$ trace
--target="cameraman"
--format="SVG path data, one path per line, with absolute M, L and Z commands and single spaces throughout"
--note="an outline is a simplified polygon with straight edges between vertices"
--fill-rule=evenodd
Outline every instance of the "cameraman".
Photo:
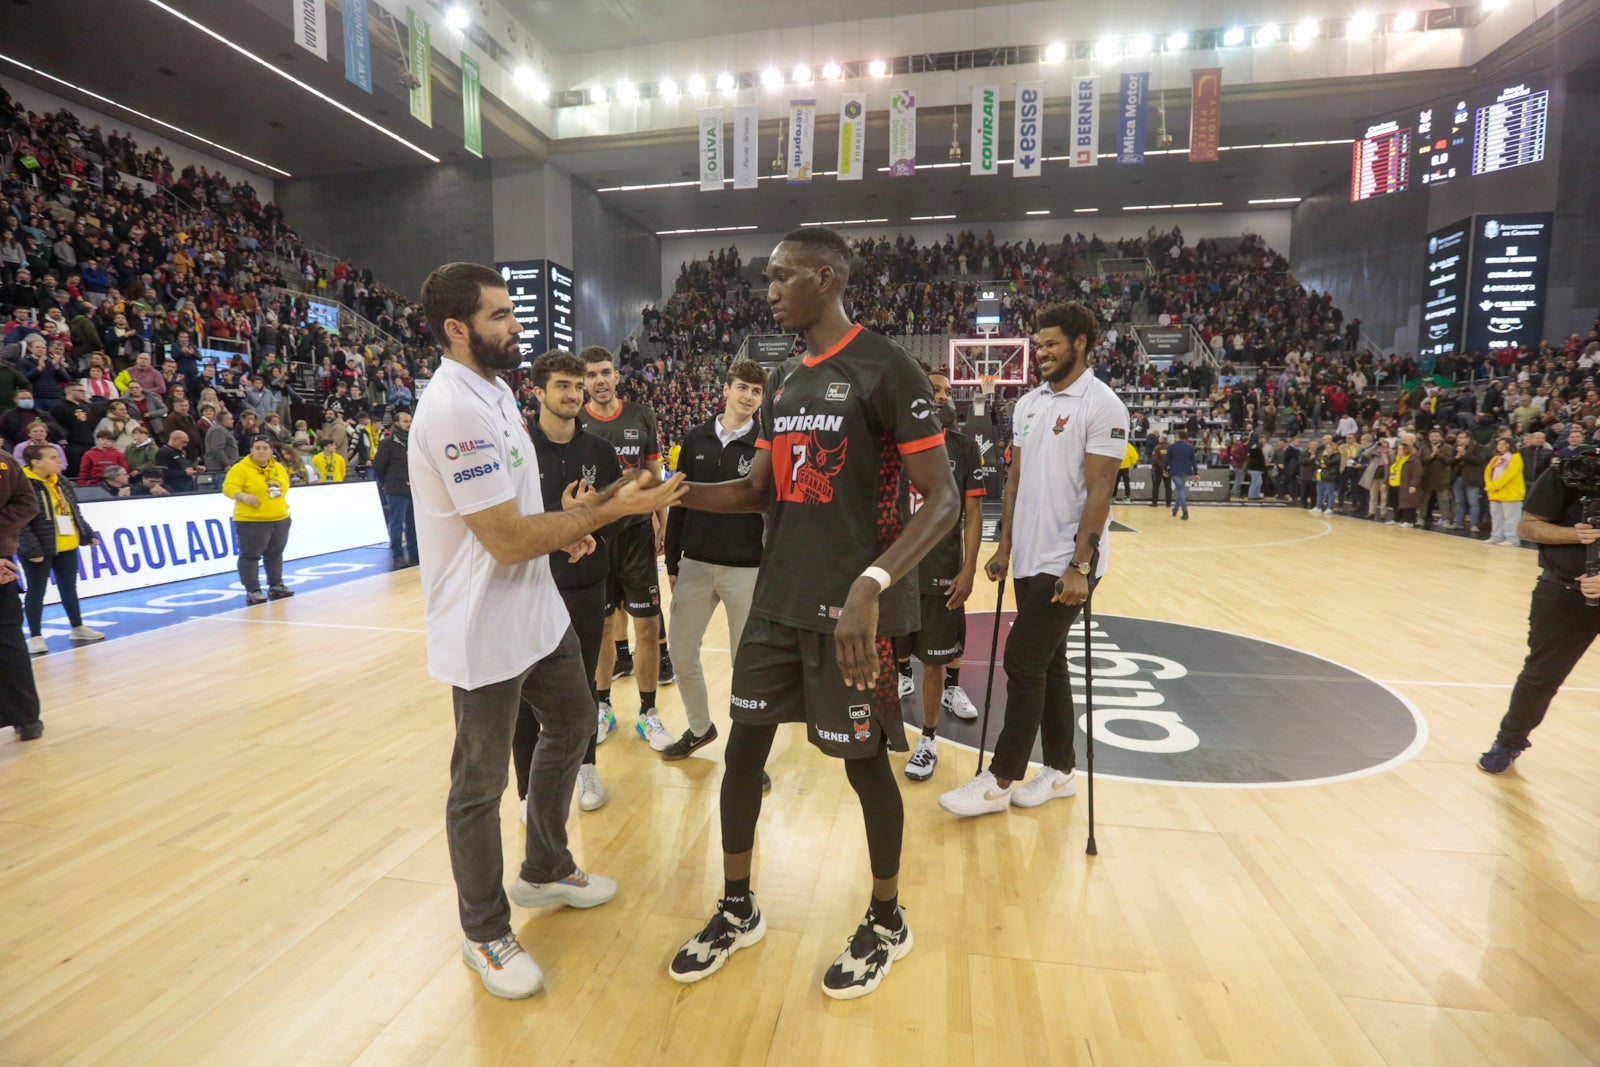
M 1530 611 L 1529 654 L 1512 692 L 1510 704 L 1492 748 L 1480 757 L 1478 768 L 1491 774 L 1502 774 L 1530 743 L 1529 734 L 1543 719 L 1553 697 L 1600 632 L 1600 607 L 1591 607 L 1585 600 L 1600 599 L 1600 575 L 1586 576 L 1588 546 L 1600 539 L 1600 527 L 1584 521 L 1585 503 L 1600 504 L 1600 446 L 1580 446 L 1558 466 L 1544 471 L 1528 493 L 1518 531 L 1520 539 L 1538 543 L 1542 571 L 1533 593 Z

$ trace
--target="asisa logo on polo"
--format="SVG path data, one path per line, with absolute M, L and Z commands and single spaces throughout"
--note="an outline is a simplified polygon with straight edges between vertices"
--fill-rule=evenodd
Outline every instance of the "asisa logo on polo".
M 492 461 L 453 473 L 453 482 L 459 484 L 500 470 L 500 465 L 498 461 Z

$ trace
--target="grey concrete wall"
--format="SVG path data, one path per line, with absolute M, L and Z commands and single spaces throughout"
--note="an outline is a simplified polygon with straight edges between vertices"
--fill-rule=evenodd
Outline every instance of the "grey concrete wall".
M 661 299 L 661 246 L 656 235 L 633 222 L 594 192 L 572 184 L 570 192 L 573 257 L 571 263 L 577 279 L 577 318 L 582 344 L 602 344 L 613 349 L 639 324 L 642 306 Z

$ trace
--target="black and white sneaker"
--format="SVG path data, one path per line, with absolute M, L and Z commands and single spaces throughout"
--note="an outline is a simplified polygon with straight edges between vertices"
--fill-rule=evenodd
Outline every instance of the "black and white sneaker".
M 935 737 L 932 733 L 925 733 L 918 741 L 917 746 L 906 766 L 904 772 L 907 778 L 914 781 L 923 781 L 931 777 L 937 764 L 938 755 Z
M 748 919 L 741 919 L 726 909 L 726 901 L 719 899 L 717 912 L 702 930 L 682 946 L 669 965 L 670 978 L 681 983 L 694 983 L 720 970 L 734 952 L 760 942 L 766 933 L 764 919 L 752 895 L 751 899 L 752 913 Z
M 894 962 L 904 957 L 913 948 L 913 937 L 903 910 L 897 904 L 897 912 L 901 921 L 899 930 L 891 931 L 873 922 L 869 912 L 851 938 L 845 949 L 829 968 L 822 979 L 822 992 L 834 999 L 854 999 L 868 995 L 879 986 Z
M 669 652 L 663 647 L 660 658 L 658 677 L 658 686 L 666 686 L 676 684 L 676 672 Z
M 675 761 L 685 759 L 697 749 L 717 739 L 718 732 L 714 722 L 703 735 L 696 736 L 691 729 L 684 732 L 681 737 L 661 751 L 661 758 L 665 761 Z
M 634 661 L 631 653 L 626 655 L 619 654 L 616 659 L 611 679 L 616 680 L 627 676 L 631 676 L 634 672 Z

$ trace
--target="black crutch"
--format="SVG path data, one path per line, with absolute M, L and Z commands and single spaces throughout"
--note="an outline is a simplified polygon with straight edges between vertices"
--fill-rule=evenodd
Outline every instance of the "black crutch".
M 1003 622 L 1003 611 L 1004 593 L 1008 574 L 999 577 L 991 646 L 991 652 L 981 728 L 978 767 L 978 774 L 983 773 L 987 734 L 998 649 L 998 638 Z
M 1094 716 L 1092 685 L 1092 599 L 1095 583 L 1100 539 L 1098 533 L 1090 533 L 1089 538 L 1092 551 L 1088 587 L 1082 617 L 1084 632 L 1084 656 L 1087 752 L 1088 800 L 1088 826 L 1086 854 L 1097 855 L 1095 832 L 1094 773 Z

